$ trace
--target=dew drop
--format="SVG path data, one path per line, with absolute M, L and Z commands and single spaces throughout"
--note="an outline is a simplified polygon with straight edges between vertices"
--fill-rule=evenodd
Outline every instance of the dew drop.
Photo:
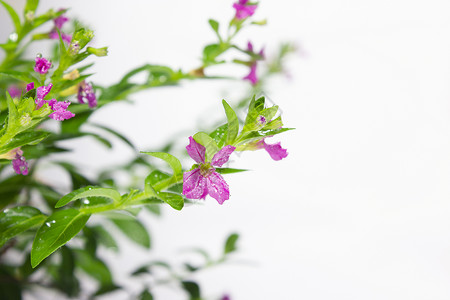
M 86 199 L 82 202 L 85 204 L 89 204 L 91 202 L 87 199 Z
M 50 227 L 52 225 L 48 222 L 45 223 L 47 227 Z
M 13 42 L 16 42 L 18 39 L 18 34 L 15 32 L 11 33 L 9 36 L 9 40 Z
M 54 223 L 52 224 L 56 223 L 56 220 L 52 220 L 51 223 Z
M 5 208 L 4 213 L 7 213 L 9 210 L 10 209 L 6 209 Z
M 41 53 L 37 53 L 36 57 L 38 58 L 42 58 L 42 54 Z

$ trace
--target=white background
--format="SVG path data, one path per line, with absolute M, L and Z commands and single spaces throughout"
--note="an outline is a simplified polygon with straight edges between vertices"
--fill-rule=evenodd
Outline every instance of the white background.
M 178 249 L 198 245 L 218 255 L 225 235 L 233 231 L 241 233 L 240 250 L 234 259 L 244 263 L 208 270 L 194 278 L 201 281 L 204 294 L 212 299 L 228 291 L 234 300 L 261 299 L 393 299 L 450 299 L 450 37 L 449 1 L 379 1 L 333 0 L 269 1 L 261 1 L 255 17 L 268 19 L 268 26 L 245 31 L 238 40 L 244 46 L 250 38 L 258 48 L 265 45 L 269 55 L 281 41 L 295 41 L 303 50 L 301 55 L 293 56 L 288 65 L 293 79 L 278 78 L 266 90 L 272 101 L 282 107 L 285 124 L 298 129 L 275 138 L 289 151 L 289 156 L 281 162 L 274 162 L 262 151 L 234 157 L 234 166 L 253 169 L 251 173 L 226 176 L 233 196 L 221 207 L 210 197 L 204 205 L 187 206 L 182 212 L 165 209 L 163 220 L 156 220 L 142 214 L 152 233 L 154 251 L 149 253 L 126 244 L 123 257 L 105 253 L 108 260 L 113 262 L 119 281 L 140 262 L 173 256 L 180 260 Z M 96 31 L 95 46 L 109 45 L 110 55 L 97 61 L 94 80 L 103 85 L 118 80 L 125 71 L 146 62 L 166 64 L 188 70 L 198 65 L 202 46 L 215 40 L 207 24 L 208 17 L 226 22 L 233 13 L 230 1 L 57 1 L 45 1 L 40 12 L 49 7 L 72 7 L 69 16 L 77 16 Z M 216 117 L 222 115 L 221 97 L 246 87 L 245 83 L 219 81 L 215 82 L 185 82 L 180 88 L 167 88 L 144 92 L 134 96 L 135 104 L 114 104 L 95 115 L 95 119 L 126 134 L 143 150 L 153 149 L 179 132 L 184 131 L 182 143 L 201 126 L 196 119 L 207 122 L 210 114 Z M 117 153 L 106 153 L 103 147 L 87 148 L 88 142 L 77 146 L 77 158 L 88 172 L 94 170 L 93 163 L 110 164 L 125 161 L 132 154 L 119 144 Z M 165 288 L 155 289 L 156 299 L 184 299 Z M 0 9 L 2 39 L 10 32 L 11 27 Z M 126 299 L 126 293 L 117 293 L 103 299 Z M 246 69 L 235 68 L 236 76 L 246 76 Z M 138 290 L 139 284 L 132 282 L 127 285 L 130 290 Z M 24 1 L 14 1 L 18 8 Z

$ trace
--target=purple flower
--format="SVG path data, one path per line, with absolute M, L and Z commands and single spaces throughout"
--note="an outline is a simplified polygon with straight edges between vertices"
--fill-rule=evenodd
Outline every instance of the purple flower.
M 61 36 L 62 40 L 68 44 L 70 44 L 72 37 L 70 34 L 61 33 Z M 54 28 L 53 30 L 49 32 L 49 38 L 52 39 L 59 39 L 59 35 L 57 31 Z
M 26 90 L 27 92 L 33 89 L 34 89 L 34 82 L 30 82 L 30 83 L 26 85 Z M 51 87 L 50 88 L 51 90 Z
M 49 93 L 53 86 L 51 83 L 47 86 L 42 86 L 37 88 L 36 91 L 36 97 L 35 101 L 36 105 L 36 109 L 37 109 L 41 108 L 44 103 L 46 103 L 46 100 L 45 102 L 44 98 Z M 33 86 L 34 88 L 34 84 L 33 82 Z M 30 82 L 29 86 L 31 84 Z M 27 87 L 28 89 L 28 84 Z
M 239 0 L 239 2 L 233 4 L 233 7 L 236 11 L 235 19 L 241 20 L 253 15 L 257 7 L 257 5 L 247 5 L 248 0 Z
M 226 294 L 222 296 L 221 300 L 230 300 L 231 299 L 229 295 Z
M 266 144 L 264 138 L 262 141 L 258 142 L 258 148 L 264 148 L 269 154 L 273 160 L 278 161 L 284 158 L 288 155 L 287 149 L 282 148 L 280 142 L 273 144 Z
M 13 85 L 11 85 L 8 89 L 8 93 L 10 94 L 11 98 L 19 98 L 21 95 L 21 91 L 17 86 Z
M 91 84 L 84 81 L 82 81 L 79 86 L 78 90 L 78 94 L 77 96 L 79 103 L 85 103 L 85 99 L 87 101 L 90 108 L 97 106 L 97 101 L 95 93 Z
M 62 121 L 68 119 L 69 119 L 75 116 L 76 115 L 69 111 L 67 109 L 70 104 L 70 102 L 60 101 L 56 101 L 56 99 L 52 99 L 48 101 L 48 103 L 50 107 L 54 112 L 53 112 L 48 116 L 51 118 L 58 121 Z
M 258 78 L 256 72 L 256 67 L 257 65 L 255 61 L 252 65 L 251 65 L 249 74 L 247 76 L 243 77 L 244 80 L 248 80 L 250 81 L 252 85 L 256 85 L 258 81 Z
M 51 62 L 44 58 L 39 56 L 38 55 L 35 59 L 35 64 L 34 71 L 41 74 L 46 74 L 51 66 Z
M 198 167 L 183 174 L 183 193 L 187 198 L 194 199 L 204 199 L 208 194 L 212 197 L 216 199 L 219 204 L 223 204 L 224 201 L 229 199 L 229 187 L 228 185 L 220 174 L 216 172 L 213 166 L 220 167 L 229 160 L 229 157 L 236 148 L 230 145 L 224 147 L 216 153 L 210 162 L 205 162 L 205 156 L 206 148 L 202 145 L 196 142 L 191 135 L 191 137 L 189 137 L 190 143 L 186 148 L 190 157 L 198 163 Z
M 247 51 L 254 53 L 254 50 L 253 45 L 249 40 L 247 46 Z M 265 58 L 264 47 L 263 47 L 258 54 L 259 55 L 264 59 Z
M 62 15 L 59 16 L 53 20 L 55 25 L 58 29 L 61 29 L 64 24 L 69 20 L 67 17 L 62 14 Z M 61 8 L 60 12 L 62 10 Z
M 23 156 L 23 151 L 18 148 L 17 148 L 15 157 L 12 161 L 12 165 L 14 170 L 17 174 L 28 175 L 28 164 Z

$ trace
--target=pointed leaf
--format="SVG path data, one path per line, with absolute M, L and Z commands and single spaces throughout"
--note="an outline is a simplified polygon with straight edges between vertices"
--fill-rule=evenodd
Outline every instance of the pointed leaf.
M 0 247 L 2 247 L 8 240 L 21 233 L 29 229 L 42 225 L 47 216 L 43 214 L 37 209 L 33 207 L 25 206 L 21 206 L 7 209 L 0 213 Z
M 150 237 L 147 231 L 143 225 L 135 218 L 124 215 L 122 216 L 124 217 L 111 219 L 111 220 L 117 227 L 119 229 L 130 239 L 136 243 L 145 247 L 146 248 L 150 248 Z
M 66 195 L 58 201 L 55 207 L 58 208 L 63 206 L 73 201 L 81 198 L 94 197 L 104 197 L 109 198 L 117 202 L 121 201 L 121 197 L 120 193 L 113 189 L 109 188 L 104 188 L 92 186 L 88 186 L 76 190 Z
M 183 208 L 184 204 L 184 197 L 179 194 L 171 192 L 159 192 L 158 195 L 158 197 L 168 204 L 173 208 L 177 210 L 181 210 Z
M 206 149 L 206 157 L 207 161 L 210 161 L 213 157 L 219 150 L 219 149 L 215 141 L 207 134 L 203 132 L 197 132 L 193 137 L 195 141 L 203 145 Z
M 18 34 L 19 33 L 21 28 L 21 24 L 20 19 L 18 15 L 12 7 L 8 4 L 2 0 L 0 0 L 0 2 L 5 8 L 9 14 L 13 22 L 15 28 L 15 32 Z
M 224 100 L 222 100 L 222 103 L 224 107 L 226 114 L 228 122 L 228 132 L 226 142 L 230 146 L 235 140 L 238 134 L 239 130 L 239 122 L 235 112 L 228 103 Z
M 45 222 L 39 229 L 34 240 L 31 252 L 31 263 L 33 268 L 39 264 L 47 257 L 60 247 L 65 244 L 70 240 L 84 227 L 90 216 L 89 214 L 85 214 L 75 209 L 68 209 L 55 212 L 45 220 Z

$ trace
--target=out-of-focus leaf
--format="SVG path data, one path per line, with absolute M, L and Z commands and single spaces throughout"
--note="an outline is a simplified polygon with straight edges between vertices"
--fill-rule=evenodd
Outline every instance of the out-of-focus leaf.
M 124 215 L 121 219 L 117 218 L 111 219 L 111 220 L 117 227 L 119 229 L 124 233 L 124 235 L 134 242 L 146 248 L 150 248 L 150 237 L 145 227 L 135 218 Z
M 236 246 L 237 240 L 238 242 L 239 235 L 235 233 L 232 233 L 227 239 L 225 243 L 224 250 L 224 254 L 227 254 L 233 252 L 237 249 Z
M 2 0 L 0 0 L 0 3 L 4 6 L 11 18 L 13 22 L 15 28 L 15 32 L 18 33 L 20 32 L 21 28 L 21 24 L 20 19 L 18 15 L 13 8 L 8 4 Z
M 190 300 L 200 300 L 201 298 L 199 285 L 195 282 L 191 281 L 183 281 L 181 282 L 184 290 L 189 294 L 190 298 Z
M 106 230 L 100 225 L 97 225 L 90 228 L 93 230 L 93 231 L 98 242 L 107 248 L 112 250 L 116 252 L 119 250 L 118 246 L 116 242 L 109 232 Z
M 76 265 L 82 269 L 85 273 L 99 282 L 103 286 L 108 286 L 112 284 L 112 276 L 110 271 L 104 262 L 99 259 L 99 258 L 94 256 L 90 253 L 84 250 L 80 249 L 74 249 L 76 260 Z
M 33 207 L 27 206 L 21 206 L 7 209 L 0 213 L 0 248 L 10 239 L 26 230 L 30 229 L 34 227 L 40 226 L 47 217 L 47 216 L 43 214 L 37 209 Z
M 153 300 L 153 296 L 147 288 L 146 290 L 145 290 L 140 294 L 138 299 L 141 300 Z

